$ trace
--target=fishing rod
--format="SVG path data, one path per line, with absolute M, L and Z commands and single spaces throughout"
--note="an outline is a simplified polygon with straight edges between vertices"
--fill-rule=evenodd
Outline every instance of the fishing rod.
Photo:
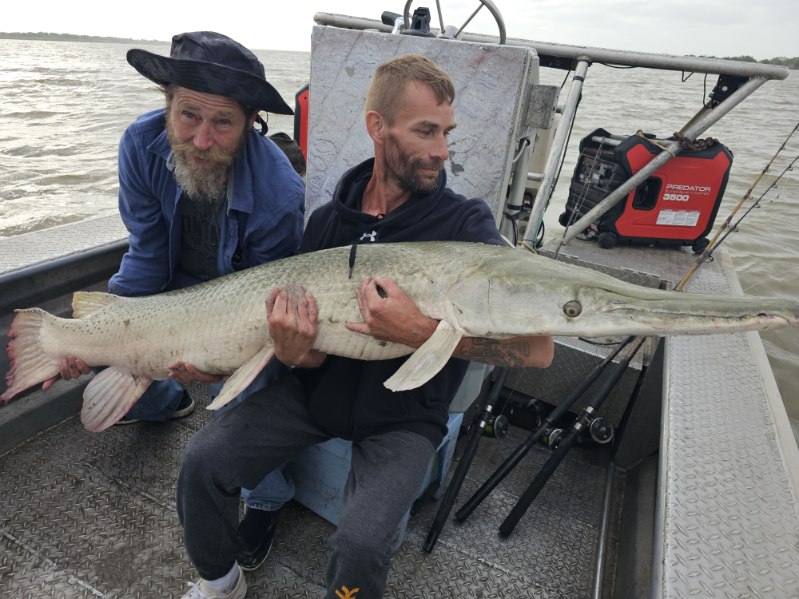
M 465 521 L 474 510 L 510 472 L 524 457 L 551 426 L 569 410 L 583 394 L 599 377 L 610 362 L 632 341 L 633 337 L 627 337 L 618 344 L 614 350 L 605 357 L 603 361 L 596 365 L 592 370 L 570 394 L 567 398 L 552 410 L 544 419 L 537 429 L 532 433 L 516 449 L 495 471 L 489 478 L 456 513 L 456 519 L 460 522 Z
M 510 534 L 559 464 L 577 440 L 580 434 L 590 423 L 593 417 L 623 374 L 634 356 L 643 345 L 646 337 L 636 337 L 626 355 L 576 420 L 567 435 L 560 440 L 553 453 L 500 527 L 500 533 L 506 536 Z M 598 377 L 612 360 L 634 338 L 628 337 L 619 346 L 591 371 L 584 381 L 576 387 L 564 401 L 550 413 L 545 422 L 525 440 L 463 506 L 456 513 L 456 519 L 462 523 L 474 510 L 523 458 L 554 421 L 565 413 Z M 675 289 L 680 292 L 700 265 L 708 260 L 726 238 L 759 203 L 763 198 L 792 167 L 798 159 L 798 155 L 735 223 L 730 229 L 729 225 L 744 201 L 739 203 L 725 222 L 726 234 L 720 237 L 718 233 L 704 251 L 705 258 L 696 262 L 694 267 L 686 274 Z M 743 198 L 747 199 L 799 126 L 798 122 L 794 128 L 771 159 Z
M 589 427 L 595 415 L 620 379 L 624 375 L 631 360 L 642 346 L 647 338 L 639 336 L 635 338 L 625 355 L 615 367 L 612 372 L 575 421 L 566 435 L 560 440 L 555 449 L 499 528 L 500 534 L 508 537 L 557 467 L 577 440 L 582 431 Z
M 728 217 L 716 232 L 706 248 L 698 257 L 688 270 L 675 289 L 679 291 L 683 289 L 685 285 L 702 263 L 709 261 L 711 255 L 711 251 L 717 247 L 717 242 L 722 232 L 729 228 L 730 224 L 738 211 L 750 196 L 752 192 L 769 170 L 772 164 L 785 147 L 790 139 L 799 128 L 799 121 L 797 123 L 762 170 L 758 176 L 733 209 Z
M 425 552 L 430 553 L 433 549 L 447 520 L 472 461 L 476 454 L 480 439 L 492 414 L 500 393 L 509 373 L 509 368 L 497 368 L 495 379 L 488 394 L 487 393 L 479 414 L 473 424 L 470 438 L 446 491 L 427 536 L 423 548 Z
M 748 214 L 753 210 L 760 207 L 760 203 L 767 193 L 773 189 L 786 173 L 792 170 L 794 165 L 799 159 L 799 155 L 797 155 L 774 180 L 769 186 L 743 214 L 736 222 L 729 227 L 727 229 L 717 242 L 719 246 L 732 233 L 737 231 L 739 225 Z

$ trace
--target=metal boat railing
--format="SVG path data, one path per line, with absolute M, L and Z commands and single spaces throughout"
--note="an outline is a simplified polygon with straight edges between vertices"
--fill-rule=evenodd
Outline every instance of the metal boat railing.
M 576 114 L 585 79 L 592 63 L 598 63 L 693 73 L 714 74 L 732 79 L 737 89 L 710 107 L 704 106 L 680 130 L 681 135 L 694 140 L 769 80 L 783 80 L 789 75 L 787 67 L 722 59 L 635 52 L 585 46 L 563 45 L 509 37 L 505 44 L 532 48 L 538 53 L 541 67 L 574 70 L 575 74 L 565 100 L 561 108 L 561 118 L 551 145 L 543 173 L 530 173 L 528 169 L 520 168 L 515 169 L 511 186 L 518 180 L 540 182 L 527 223 L 523 241 L 529 245 L 534 245 L 542 221 L 557 181 L 557 175 Z M 673 141 L 666 146 L 666 150 L 656 155 L 634 175 L 596 206 L 574 223 L 564 233 L 560 243 L 567 243 L 625 197 L 633 189 L 679 153 L 682 148 L 679 141 Z M 392 33 L 397 28 L 372 19 L 325 13 L 316 13 L 313 18 L 317 24 L 354 29 L 371 30 Z M 498 36 L 461 32 L 459 40 L 484 43 L 499 43 Z M 731 85 L 727 79 L 723 85 Z

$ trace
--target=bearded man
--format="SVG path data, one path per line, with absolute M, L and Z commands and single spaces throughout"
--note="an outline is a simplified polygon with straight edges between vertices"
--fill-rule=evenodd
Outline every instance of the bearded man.
M 258 111 L 293 114 L 274 87 L 266 81 L 264 67 L 254 54 L 239 43 L 219 33 L 204 31 L 174 35 L 169 58 L 140 49 L 129 50 L 127 60 L 139 73 L 159 85 L 166 98 L 166 107 L 142 115 L 125 130 L 119 145 L 119 211 L 129 234 L 129 247 L 116 274 L 111 277 L 108 292 L 123 296 L 143 296 L 177 289 L 294 254 L 301 239 L 304 215 L 304 183 L 282 150 L 265 135 L 266 127 Z M 258 567 L 268 554 L 275 528 L 276 511 L 293 496 L 293 486 L 277 469 L 252 491 L 241 491 L 247 503 L 247 516 L 240 532 L 243 547 L 237 561 L 246 569 Z M 222 378 L 202 373 L 179 361 L 171 366 L 170 380 L 154 381 L 119 424 L 167 420 L 189 415 L 195 403 L 180 383 L 195 381 L 218 384 Z M 285 366 L 273 360 L 241 396 L 261 388 L 282 375 Z M 67 357 L 62 364 L 61 377 L 69 379 L 91 371 L 82 361 Z M 253 128 L 256 121 L 261 124 L 261 132 Z

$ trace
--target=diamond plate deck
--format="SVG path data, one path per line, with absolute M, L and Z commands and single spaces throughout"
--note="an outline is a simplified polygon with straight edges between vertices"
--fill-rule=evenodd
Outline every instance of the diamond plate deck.
M 669 338 L 666 345 L 665 402 L 661 453 L 660 552 L 663 571 L 652 592 L 663 597 L 684 597 L 799 598 L 799 499 L 797 495 L 797 448 L 792 436 L 773 415 L 785 414 L 758 333 L 740 333 L 735 335 Z M 724 294 L 741 292 L 727 260 L 721 260 L 688 290 Z
M 88 597 L 129 598 L 180 597 L 196 574 L 185 555 L 174 503 L 174 489 L 180 453 L 191 434 L 208 420 L 208 413 L 200 408 L 188 418 L 164 424 L 145 423 L 114 428 L 99 434 L 85 432 L 75 416 L 0 457 L 0 597 L 73 599 Z M 549 453 L 537 447 L 463 524 L 448 523 L 431 555 L 420 550 L 439 503 L 425 502 L 411 519 L 406 538 L 393 562 L 386 596 L 401 598 L 441 597 L 590 598 L 594 556 L 605 471 L 589 451 L 579 448 L 554 476 L 509 539 L 500 538 L 496 530 Z M 271 556 L 259 571 L 247 575 L 250 596 L 289 599 L 321 596 L 326 558 L 326 541 L 334 526 L 293 501 L 284 511 Z M 484 438 L 456 505 L 460 505 L 529 433 L 514 427 L 504 440 Z M 191 390 L 200 403 L 208 403 L 202 392 Z

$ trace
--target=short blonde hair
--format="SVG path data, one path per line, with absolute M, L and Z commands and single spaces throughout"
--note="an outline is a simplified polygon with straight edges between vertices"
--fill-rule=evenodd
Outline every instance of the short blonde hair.
M 394 122 L 398 102 L 402 96 L 401 92 L 409 82 L 416 82 L 429 86 L 440 103 L 446 102 L 452 104 L 455 97 L 455 89 L 451 78 L 431 60 L 423 55 L 415 54 L 396 56 L 380 65 L 375 72 L 367 95 L 365 107 L 366 112 L 375 111 L 382 115 L 390 124 Z

